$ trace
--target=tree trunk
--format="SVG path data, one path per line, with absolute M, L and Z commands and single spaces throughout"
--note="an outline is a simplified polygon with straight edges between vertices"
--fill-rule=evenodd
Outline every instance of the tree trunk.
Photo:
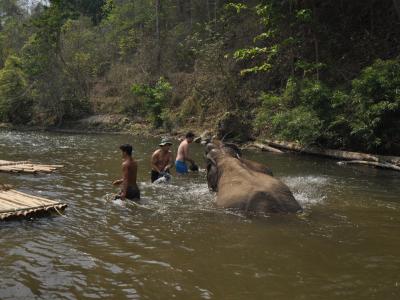
M 313 1 L 313 20 L 314 18 L 313 24 L 314 22 L 313 27 L 312 29 L 314 42 L 315 54 L 316 72 L 316 80 L 319 81 L 319 42 L 317 37 L 316 30 L 318 24 L 317 13 L 316 8 L 315 1 Z
M 341 165 L 354 164 L 359 165 L 363 165 L 370 166 L 378 168 L 387 169 L 398 171 L 400 171 L 400 167 L 392 164 L 386 163 L 382 163 L 367 161 L 353 160 L 355 161 L 339 161 L 338 164 Z
M 156 26 L 156 32 L 157 54 L 157 70 L 160 71 L 161 57 L 160 37 L 160 0 L 155 0 L 155 8 Z
M 256 148 L 261 150 L 262 151 L 271 152 L 280 154 L 284 153 L 284 152 L 276 148 L 260 143 L 253 143 L 248 145 L 247 145 L 243 148 L 245 149 Z
M 207 7 L 206 5 L 207 10 L 207 14 L 208 22 L 210 22 L 211 15 L 210 12 L 210 4 L 209 0 L 206 0 L 206 3 Z
M 288 150 L 301 152 L 303 153 L 312 154 L 330 157 L 349 160 L 355 160 L 378 161 L 377 157 L 372 155 L 360 153 L 345 151 L 326 149 L 322 149 L 314 147 L 304 147 L 298 144 L 289 142 L 274 141 L 270 140 L 266 140 L 266 143 L 271 146 Z
M 393 0 L 394 7 L 399 18 L 400 20 L 400 0 Z
M 325 149 L 314 147 L 304 147 L 296 143 L 287 142 L 271 140 L 265 140 L 266 144 L 277 148 L 309 154 L 329 157 L 337 159 L 347 160 L 354 161 L 367 161 L 371 162 L 391 164 L 400 167 L 400 157 L 390 156 L 382 156 L 356 152 L 336 150 L 330 149 Z
M 190 0 L 189 3 L 190 8 L 189 6 L 190 23 L 190 29 L 192 29 L 193 25 L 193 9 L 192 4 L 193 4 L 192 2 L 194 1 Z
M 218 4 L 218 0 L 215 0 L 214 13 L 214 23 L 218 22 L 217 21 Z

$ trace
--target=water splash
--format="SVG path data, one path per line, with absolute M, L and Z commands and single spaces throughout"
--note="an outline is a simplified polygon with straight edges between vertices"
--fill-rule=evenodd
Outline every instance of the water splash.
M 321 176 L 297 176 L 295 177 L 283 177 L 282 180 L 289 186 L 293 193 L 295 197 L 304 208 L 308 208 L 308 207 L 322 203 L 327 199 L 326 188 L 329 183 L 329 179 L 325 177 Z

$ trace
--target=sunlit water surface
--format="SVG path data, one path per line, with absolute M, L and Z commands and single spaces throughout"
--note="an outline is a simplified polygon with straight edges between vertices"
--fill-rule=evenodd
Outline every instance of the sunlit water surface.
M 69 205 L 65 216 L 14 222 L 0 223 L 0 299 L 400 299 L 400 173 L 360 167 L 345 167 L 336 165 L 335 161 L 291 154 L 279 155 L 250 152 L 245 153 L 245 157 L 269 164 L 276 175 L 289 185 L 306 212 L 303 216 L 271 216 L 248 219 L 236 213 L 218 209 L 213 206 L 214 196 L 208 191 L 204 171 L 184 178 L 174 177 L 170 185 L 150 185 L 149 180 L 149 158 L 159 140 L 119 135 L 85 135 L 0 131 L 0 159 L 23 160 L 66 165 L 64 169 L 54 174 L 37 176 L 0 174 L 0 183 L 12 184 L 21 191 L 63 201 Z M 118 147 L 121 143 L 133 143 L 139 166 L 139 179 L 144 204 L 138 207 L 132 203 L 106 201 L 108 195 L 117 192 L 109 183 L 120 176 L 121 159 Z M 201 145 L 193 145 L 193 154 L 198 162 L 203 162 Z

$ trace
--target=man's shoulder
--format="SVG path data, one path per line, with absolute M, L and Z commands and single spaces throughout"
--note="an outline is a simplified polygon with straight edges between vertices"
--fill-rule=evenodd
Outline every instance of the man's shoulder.
M 153 152 L 153 156 L 156 155 L 160 154 L 161 150 L 162 149 L 158 149 Z
M 185 145 L 187 144 L 187 140 L 186 139 L 182 141 L 181 140 L 180 146 Z
M 128 160 L 124 161 L 122 165 L 125 166 L 136 165 L 137 163 L 135 159 L 130 159 L 132 160 Z

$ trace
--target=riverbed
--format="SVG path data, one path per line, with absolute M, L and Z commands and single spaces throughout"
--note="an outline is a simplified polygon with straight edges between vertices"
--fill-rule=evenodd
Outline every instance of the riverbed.
M 214 195 L 208 191 L 204 171 L 184 177 L 174 176 L 170 185 L 151 185 L 149 176 L 150 156 L 160 140 L 126 135 L 88 134 L 68 134 L 41 132 L 0 131 L 0 160 L 30 160 L 47 164 L 64 164 L 64 169 L 49 175 L 22 175 L 0 174 L 0 183 L 12 184 L 18 190 L 62 201 L 69 205 L 64 216 L 0 223 L 0 299 L 252 299 L 400 299 L 400 173 L 363 167 L 338 166 L 335 161 L 313 156 L 245 152 L 243 156 L 269 165 L 277 176 L 288 185 L 305 210 L 303 215 L 277 215 L 247 218 L 238 213 L 216 208 L 213 204 Z M 143 198 L 143 205 L 139 206 L 129 202 L 111 202 L 106 200 L 117 191 L 110 183 L 120 177 L 121 156 L 118 146 L 123 143 L 132 143 L 139 166 L 139 183 Z M 204 165 L 202 145 L 194 144 L 191 150 L 197 162 Z

